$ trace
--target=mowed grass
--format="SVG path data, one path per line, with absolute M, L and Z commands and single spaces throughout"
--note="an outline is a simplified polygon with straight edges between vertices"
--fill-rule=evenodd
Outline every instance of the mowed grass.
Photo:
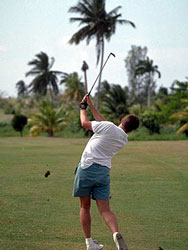
M 86 249 L 82 232 L 79 221 L 79 203 L 77 198 L 72 198 L 72 188 L 74 176 L 74 170 L 79 160 L 87 139 L 40 138 L 0 138 L 0 181 L 1 215 L 0 250 L 47 250 L 79 250 Z M 120 230 L 127 240 L 130 250 L 157 250 L 160 246 L 165 250 L 188 250 L 188 244 L 188 166 L 188 141 L 161 141 L 156 142 L 131 142 L 112 160 L 111 179 L 111 209 L 117 214 Z M 92 205 L 92 228 L 93 236 L 105 245 L 105 250 L 115 250 L 111 234 L 99 214 L 93 200 Z M 44 174 L 48 169 L 52 174 L 46 179 Z

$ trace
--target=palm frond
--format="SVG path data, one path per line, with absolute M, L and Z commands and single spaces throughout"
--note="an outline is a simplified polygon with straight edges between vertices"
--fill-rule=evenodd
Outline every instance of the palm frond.
M 33 76 L 35 76 L 41 74 L 41 71 L 37 69 L 35 70 L 31 69 L 33 70 L 28 71 L 25 75 L 26 77 L 30 75 Z
M 48 61 L 49 66 L 48 64 L 48 70 L 49 70 L 53 67 L 55 60 L 54 56 L 53 58 L 52 56 L 50 64 Z
M 72 17 L 71 19 L 70 17 L 70 22 L 73 22 L 71 23 L 76 22 L 80 22 L 79 25 L 79 26 L 83 24 L 86 24 L 91 23 L 91 19 L 90 18 L 86 18 Z
M 72 13 L 78 13 L 85 17 L 88 16 L 93 16 L 93 14 L 91 10 L 92 6 L 90 5 L 88 1 L 84 1 L 82 2 L 84 3 L 80 2 L 76 5 L 78 6 L 74 6 L 69 9 L 69 12 Z
M 113 9 L 109 12 L 108 11 L 108 16 L 112 16 L 117 15 L 118 11 L 123 7 L 121 6 L 117 6 L 117 7 Z
M 180 111 L 178 112 L 177 112 L 170 116 L 171 119 L 186 120 L 188 120 L 188 112 Z
M 180 100 L 182 101 L 180 102 L 184 103 L 188 103 L 188 99 L 184 98 Z
M 134 28 L 136 28 L 136 26 L 133 22 L 128 20 L 123 19 L 119 20 L 121 19 L 117 20 L 117 22 L 121 24 L 130 25 Z
M 30 120 L 30 123 L 34 126 L 32 126 L 30 131 L 33 135 L 37 135 L 41 133 L 42 132 L 47 132 L 52 131 L 52 135 L 54 130 L 55 131 L 62 129 L 62 126 L 64 122 L 63 112 L 62 111 L 62 107 L 56 110 L 53 106 L 51 102 L 48 100 L 44 100 L 46 101 L 41 102 L 37 112 L 35 112 L 32 116 Z
M 119 117 L 123 117 L 124 115 L 128 113 L 127 104 L 127 99 L 125 90 L 119 85 L 111 85 L 104 83 L 103 86 L 103 88 L 101 96 L 102 102 L 104 106 L 104 112 L 108 113 L 109 114 L 114 114 L 110 117 L 113 119 L 118 119 Z
M 117 12 L 120 10 L 121 6 L 118 6 L 112 10 L 108 13 L 106 12 L 105 7 L 105 0 L 80 0 L 77 5 L 70 8 L 68 12 L 79 14 L 81 17 L 71 17 L 70 20 L 72 22 L 79 22 L 79 25 L 85 25 L 80 29 L 73 35 L 69 41 L 70 44 L 78 44 L 85 39 L 88 45 L 91 39 L 96 38 L 97 61 L 97 65 L 103 51 L 102 46 L 104 46 L 104 37 L 108 41 L 110 41 L 111 36 L 115 33 L 116 29 L 116 24 L 126 24 L 130 25 L 135 28 L 135 24 L 129 20 L 123 19 L 119 19 L 121 16 L 121 14 Z
M 79 44 L 80 42 L 80 41 L 84 40 L 88 35 L 89 37 L 90 25 L 88 25 L 82 28 L 73 35 L 69 41 L 70 44 L 74 44 L 72 43 Z
M 183 126 L 178 129 L 176 133 L 178 134 L 182 133 L 186 131 L 188 131 L 188 123 L 185 123 Z
M 155 70 L 155 71 L 158 75 L 159 78 L 161 78 L 161 72 L 159 70 Z
M 47 85 L 48 85 L 46 77 L 43 73 L 42 75 L 40 75 L 33 79 L 33 81 L 29 84 L 30 92 L 37 93 L 40 95 L 46 95 L 47 91 Z

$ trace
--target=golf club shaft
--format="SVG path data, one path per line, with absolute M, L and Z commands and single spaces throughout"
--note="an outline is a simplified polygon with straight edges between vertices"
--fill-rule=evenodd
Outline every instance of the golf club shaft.
M 92 86 L 90 90 L 87 95 L 89 96 L 90 95 L 93 88 L 98 79 L 102 72 L 108 60 L 111 55 L 115 57 L 115 54 L 111 53 L 110 53 L 107 58 L 100 71 Z

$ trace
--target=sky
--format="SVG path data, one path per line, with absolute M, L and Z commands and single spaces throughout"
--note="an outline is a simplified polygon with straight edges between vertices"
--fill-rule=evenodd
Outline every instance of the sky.
M 52 69 L 62 71 L 67 73 L 78 72 L 79 76 L 84 80 L 83 73 L 81 69 L 83 60 L 87 62 L 89 66 L 88 72 L 87 70 L 89 90 L 92 85 L 99 72 L 99 67 L 96 66 L 96 56 L 95 39 L 87 46 L 85 40 L 78 45 L 70 45 L 68 42 L 72 35 L 80 28 L 77 23 L 70 23 L 70 17 L 78 16 L 74 13 L 68 13 L 69 8 L 77 4 L 79 0 L 0 0 L 0 94 L 6 96 L 17 96 L 16 83 L 22 79 L 27 85 L 32 81 L 31 77 L 25 77 L 25 73 L 32 69 L 27 63 L 34 59 L 35 55 L 43 51 L 50 57 L 55 57 L 55 62 Z M 157 81 L 158 88 L 161 86 L 169 88 L 172 84 L 174 80 L 185 81 L 188 76 L 188 0 L 106 0 L 106 10 L 108 12 L 118 6 L 122 7 L 119 12 L 122 14 L 122 18 L 129 20 L 135 23 L 136 29 L 126 25 L 117 25 L 116 32 L 111 38 L 110 42 L 105 41 L 105 60 L 111 51 L 116 57 L 111 57 L 104 69 L 102 79 L 114 84 L 119 84 L 123 87 L 128 85 L 128 79 L 124 61 L 133 44 L 134 45 L 148 48 L 148 57 L 154 61 L 154 65 L 158 65 L 160 71 L 162 76 Z

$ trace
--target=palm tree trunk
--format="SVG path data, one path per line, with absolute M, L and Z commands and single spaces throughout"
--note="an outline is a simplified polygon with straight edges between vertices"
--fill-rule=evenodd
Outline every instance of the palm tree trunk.
M 149 108 L 150 104 L 151 94 L 150 83 L 148 86 L 147 100 L 147 105 Z
M 48 135 L 48 137 L 53 137 L 54 133 L 52 128 L 51 130 L 50 127 L 47 131 Z
M 101 83 L 102 75 L 102 71 L 99 77 L 98 86 L 97 94 L 96 107 L 98 110 L 99 106 L 100 92 Z M 104 39 L 102 39 L 102 45 L 101 43 L 102 51 L 101 59 L 100 72 L 102 70 L 104 57 Z
M 53 91 L 51 85 L 49 87 L 49 93 L 51 100 L 52 104 L 53 102 Z
M 151 104 L 151 87 L 153 84 L 152 85 L 153 81 L 153 74 L 151 71 L 149 74 L 149 80 L 148 89 L 147 104 L 148 108 Z
M 85 93 L 88 93 L 87 86 L 87 73 L 85 69 L 84 73 L 85 87 Z

